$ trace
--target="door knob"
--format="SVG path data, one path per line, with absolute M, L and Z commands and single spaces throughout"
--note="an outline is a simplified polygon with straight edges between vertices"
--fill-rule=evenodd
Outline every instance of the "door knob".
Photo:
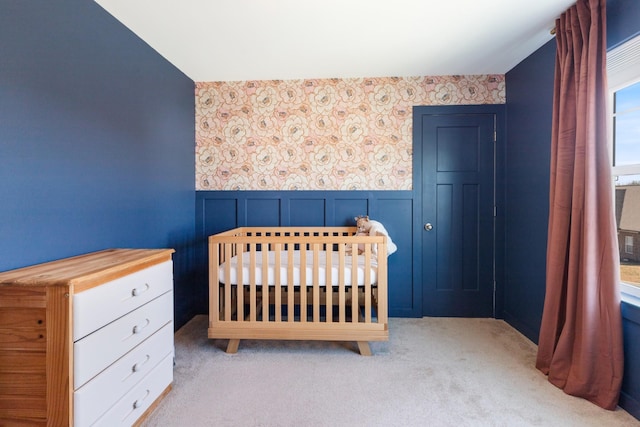
M 427 223 L 424 225 L 424 229 L 427 231 L 431 231 L 433 228 L 432 224 L 431 223 Z

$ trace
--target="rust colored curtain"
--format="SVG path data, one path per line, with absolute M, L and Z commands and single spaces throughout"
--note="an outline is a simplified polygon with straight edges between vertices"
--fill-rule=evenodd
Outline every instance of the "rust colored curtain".
M 576 4 L 564 13 L 556 23 L 557 52 L 556 57 L 551 156 L 550 205 L 548 234 L 546 291 L 536 365 L 539 370 L 548 375 L 549 381 L 569 394 L 584 398 L 606 409 L 616 409 L 623 373 L 623 348 L 619 288 L 619 263 L 607 138 L 606 31 L 605 0 L 578 0 Z

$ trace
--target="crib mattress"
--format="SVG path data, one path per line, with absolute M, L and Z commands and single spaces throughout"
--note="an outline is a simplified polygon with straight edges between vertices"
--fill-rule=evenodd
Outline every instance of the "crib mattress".
M 305 269 L 305 286 L 313 286 L 313 251 L 306 251 L 305 267 L 301 266 L 301 258 L 300 251 L 294 251 L 293 262 L 293 286 L 301 286 L 301 269 Z M 320 250 L 318 265 L 318 285 L 324 287 L 327 283 L 327 252 Z M 288 266 L 289 260 L 287 251 L 282 251 L 280 258 L 280 284 L 286 287 L 289 283 Z M 275 251 L 268 251 L 267 282 L 269 286 L 275 286 L 276 273 L 275 258 Z M 339 252 L 331 252 L 331 286 L 339 286 Z M 357 286 L 365 286 L 365 255 L 358 255 L 356 263 L 357 272 L 356 276 Z M 245 251 L 242 255 L 242 280 L 244 285 L 250 285 L 250 253 Z M 263 285 L 263 256 L 261 252 L 256 250 L 255 285 Z M 345 286 L 352 286 L 352 278 L 353 258 L 350 254 L 345 256 L 344 276 Z M 230 283 L 236 285 L 238 281 L 238 256 L 233 256 L 230 261 Z M 377 284 L 377 264 L 374 259 L 370 260 L 370 284 Z M 220 283 L 227 284 L 226 271 L 226 262 L 219 265 L 218 270 Z

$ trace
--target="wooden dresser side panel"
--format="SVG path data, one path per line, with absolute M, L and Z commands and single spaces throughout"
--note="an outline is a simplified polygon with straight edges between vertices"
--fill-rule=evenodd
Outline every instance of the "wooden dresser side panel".
M 73 371 L 71 328 L 71 303 L 72 299 L 69 294 L 69 289 L 65 287 L 55 286 L 47 288 L 47 355 L 46 359 L 47 381 L 46 393 L 48 397 L 47 402 L 47 418 L 49 426 L 73 426 L 72 416 L 73 412 L 73 395 L 71 385 L 73 381 L 72 375 Z
M 39 288 L 0 287 L 0 425 L 20 425 L 25 422 L 34 425 L 45 425 L 47 416 L 46 385 L 47 380 L 46 367 L 47 322 L 46 307 L 46 289 Z

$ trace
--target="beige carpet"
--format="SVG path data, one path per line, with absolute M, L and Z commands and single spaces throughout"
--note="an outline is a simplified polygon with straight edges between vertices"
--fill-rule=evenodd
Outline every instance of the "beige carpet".
M 168 427 L 233 426 L 529 426 L 640 426 L 640 422 L 622 410 L 605 411 L 584 400 L 566 395 L 547 381 L 545 376 L 534 368 L 536 346 L 504 322 L 492 319 L 430 318 L 414 319 L 392 318 L 390 324 L 390 342 L 371 343 L 372 357 L 357 355 L 355 343 L 280 341 L 241 341 L 238 354 L 229 355 L 224 352 L 226 340 L 207 340 L 207 316 L 197 316 L 175 334 L 176 358 L 174 388 L 143 425 Z

